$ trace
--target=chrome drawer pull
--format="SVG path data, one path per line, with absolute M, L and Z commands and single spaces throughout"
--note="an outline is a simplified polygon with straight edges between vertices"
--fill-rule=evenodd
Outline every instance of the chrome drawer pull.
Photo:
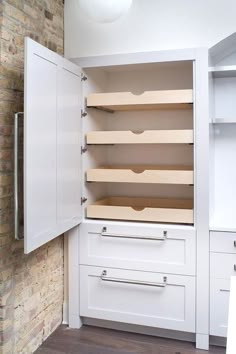
M 234 264 L 234 271 L 236 271 L 236 264 Z
M 167 278 L 165 275 L 163 278 L 163 283 L 159 283 L 142 281 L 133 280 L 116 278 L 111 277 L 107 277 L 107 272 L 105 269 L 102 273 L 101 278 L 104 281 L 119 283 L 131 284 L 140 285 L 150 286 L 157 287 L 162 287 L 162 288 L 166 287 L 167 283 Z
M 133 239 L 150 240 L 165 241 L 167 237 L 167 231 L 163 231 L 163 236 L 158 237 L 154 236 L 138 236 L 130 235 L 120 234 L 116 234 L 108 233 L 106 227 L 103 227 L 101 234 L 102 237 L 107 237 L 122 238 Z
M 234 247 L 236 247 L 236 239 L 234 242 Z

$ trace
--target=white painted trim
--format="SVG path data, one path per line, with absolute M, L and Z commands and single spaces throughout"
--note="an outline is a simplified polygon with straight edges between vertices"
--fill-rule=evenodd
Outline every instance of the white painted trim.
M 83 322 L 86 326 L 87 325 L 105 328 L 134 333 L 137 333 L 147 335 L 160 337 L 165 338 L 169 338 L 173 339 L 186 341 L 191 342 L 195 342 L 195 334 L 193 333 L 188 333 L 179 331 L 169 330 L 159 328 L 155 328 L 146 326 L 137 325 L 122 323 L 115 322 L 111 321 L 95 319 L 91 318 L 87 318 L 83 317 Z
M 87 57 L 73 58 L 69 59 L 78 65 L 83 68 L 90 68 L 111 66 L 122 65 L 128 65 L 153 63 L 177 61 L 181 61 L 194 60 L 196 57 L 196 49 L 191 49 L 172 50 L 164 51 L 142 52 L 133 53 L 96 56 Z
M 236 314 L 236 276 L 232 276 L 231 279 L 230 293 L 229 310 L 228 326 L 227 341 L 227 354 L 235 354 L 236 350 L 236 339 L 235 335 L 236 321 L 235 312 Z
M 64 301 L 63 304 L 63 316 L 62 323 L 63 325 L 67 325 L 69 324 L 68 311 L 68 303 Z
M 80 303 L 79 272 L 79 225 L 73 229 L 67 232 L 66 235 L 68 238 L 68 281 L 69 295 L 68 300 L 69 298 L 69 312 L 68 310 L 69 316 L 69 324 L 70 328 L 80 328 L 82 325 L 82 321 L 80 317 Z
M 199 349 L 205 350 L 209 350 L 209 336 L 205 334 L 201 334 L 197 333 L 196 336 L 196 348 Z
M 208 50 L 198 49 L 195 64 L 195 137 L 196 141 L 195 152 L 195 169 L 196 173 L 195 178 L 195 221 L 197 228 L 197 252 L 196 305 L 196 318 L 197 348 L 207 349 L 209 346 L 209 117 L 208 80 Z
M 69 320 L 68 311 L 68 290 L 69 292 L 68 285 L 68 245 L 68 238 L 66 233 L 64 236 L 64 289 L 64 293 L 63 312 L 63 324 L 68 324 Z

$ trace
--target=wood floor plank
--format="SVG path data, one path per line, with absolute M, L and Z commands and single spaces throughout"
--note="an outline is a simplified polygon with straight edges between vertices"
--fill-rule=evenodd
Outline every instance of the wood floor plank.
M 157 337 L 124 332 L 88 326 L 84 326 L 80 329 L 70 329 L 65 326 L 60 326 L 43 344 L 34 354 L 207 354 L 225 354 L 225 348 L 217 347 L 211 347 L 208 352 L 195 349 L 194 343 L 161 338 Z

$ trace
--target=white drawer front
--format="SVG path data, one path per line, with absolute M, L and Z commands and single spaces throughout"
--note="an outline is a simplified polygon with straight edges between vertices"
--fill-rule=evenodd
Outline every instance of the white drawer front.
M 231 253 L 236 253 L 236 233 L 226 232 L 210 232 L 210 248 L 211 252 Z
M 80 262 L 85 265 L 104 266 L 109 267 L 161 272 L 177 274 L 191 275 L 195 275 L 195 231 L 190 231 L 156 228 L 130 228 L 118 226 L 108 226 L 105 225 L 82 226 L 81 233 Z
M 110 268 L 82 266 L 80 267 L 81 275 L 81 316 L 141 325 L 191 332 L 195 331 L 195 277 L 177 276 L 145 272 L 131 271 Z M 102 279 L 102 272 L 106 271 L 105 279 Z M 166 283 L 164 279 L 165 275 L 167 278 Z
M 227 279 L 231 277 L 229 276 L 235 276 L 236 274 L 236 254 L 216 253 L 211 253 L 210 256 L 210 271 L 211 277 L 216 278 L 222 278 Z
M 227 335 L 228 311 L 229 302 L 230 286 L 230 280 L 222 279 L 211 279 L 210 292 L 210 334 L 215 336 L 219 336 L 226 337 Z

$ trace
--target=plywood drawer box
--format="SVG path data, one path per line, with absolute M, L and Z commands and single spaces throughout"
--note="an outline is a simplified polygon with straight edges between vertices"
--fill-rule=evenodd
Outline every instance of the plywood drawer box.
M 81 295 L 80 300 L 81 316 L 147 326 L 164 328 L 189 332 L 195 332 L 195 278 L 193 277 L 170 275 L 155 273 L 125 270 L 110 268 L 80 266 L 80 283 Z
M 228 310 L 229 305 L 230 285 L 230 279 L 211 279 L 210 284 L 210 334 L 216 336 L 227 337 Z
M 236 233 L 228 232 L 221 232 L 211 231 L 210 234 L 210 248 L 211 252 L 230 253 L 236 253 Z
M 217 253 L 211 253 L 210 256 L 210 271 L 211 277 L 218 278 L 222 278 L 229 279 L 231 275 L 232 276 L 236 276 L 236 256 L 235 254 Z
M 123 183 L 121 182 L 132 183 L 148 183 L 171 184 L 185 184 L 189 185 L 193 184 L 193 174 L 192 167 L 186 166 L 106 166 L 101 168 L 89 169 L 87 172 L 87 182 L 116 182 Z
M 193 205 L 192 200 L 161 199 L 151 198 L 136 198 L 114 197 L 104 199 L 92 204 L 87 207 L 87 218 L 120 220 L 143 221 L 156 222 L 179 223 L 193 224 Z
M 194 229 L 189 227 L 184 226 L 179 228 L 158 227 L 158 225 L 148 226 L 134 226 L 132 227 L 112 225 L 105 223 L 104 225 L 88 222 L 81 225 L 80 236 L 80 263 L 85 265 L 104 266 L 109 267 L 148 271 L 163 272 L 175 274 L 191 275 L 195 275 L 196 245 L 196 233 Z
M 148 130 L 139 132 L 131 131 L 91 131 L 86 134 L 86 142 L 89 146 L 89 144 L 147 144 L 192 144 L 194 140 L 193 137 L 193 130 L 189 129 L 183 130 Z
M 169 109 L 190 109 L 193 102 L 193 90 L 189 89 L 184 90 L 171 90 L 149 91 L 145 92 L 140 95 L 136 95 L 130 92 L 99 93 L 90 94 L 87 98 L 87 107 L 94 107 L 110 111 L 144 110 Z

